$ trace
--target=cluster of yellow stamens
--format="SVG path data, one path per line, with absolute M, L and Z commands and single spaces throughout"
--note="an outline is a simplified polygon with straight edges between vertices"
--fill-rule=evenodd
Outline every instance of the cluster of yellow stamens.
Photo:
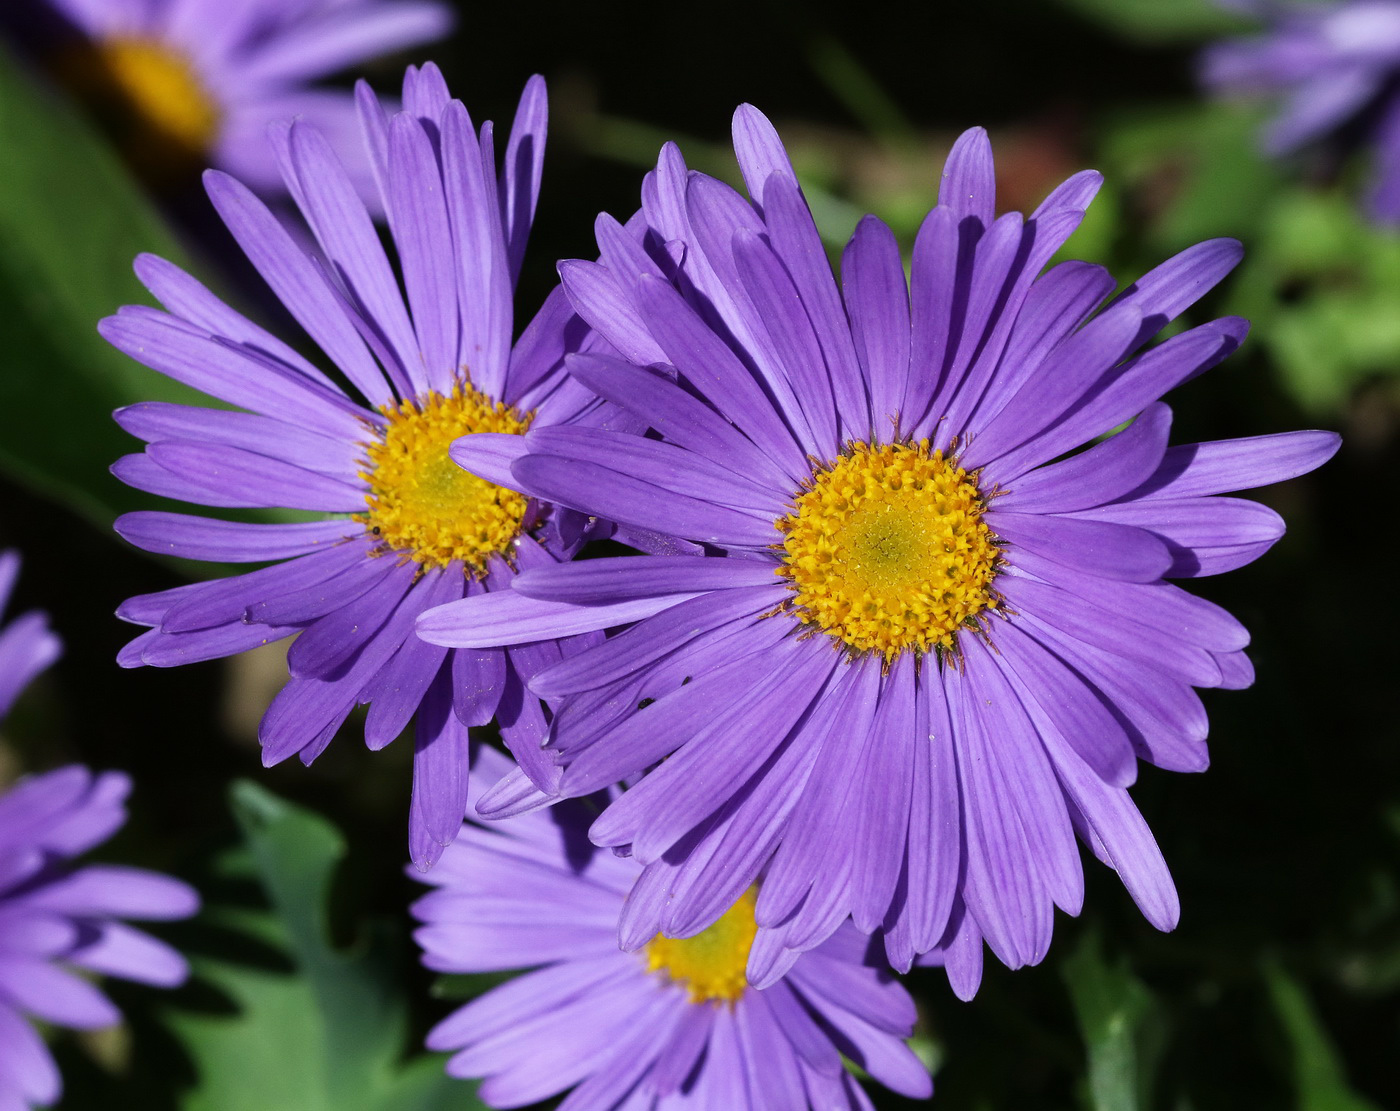
M 757 888 L 750 888 L 718 921 L 696 936 L 683 939 L 672 939 L 659 934 L 644 948 L 648 971 L 661 973 L 686 988 L 690 1002 L 697 1003 L 721 1000 L 734 1003 L 747 988 L 746 965 L 757 928 L 755 920 Z
M 485 432 L 523 435 L 529 426 L 529 418 L 465 385 L 459 385 L 447 396 L 431 393 L 424 398 L 381 408 L 388 421 L 381 437 L 366 444 L 367 468 L 360 473 L 369 485 L 367 512 L 354 516 L 391 550 L 407 554 L 424 567 L 443 567 L 460 560 L 469 574 L 484 575 L 490 556 L 505 553 L 519 532 L 529 502 L 522 494 L 497 486 L 462 469 L 447 454 L 452 441 L 471 433 Z
M 795 501 L 795 511 L 777 521 L 787 558 L 777 572 L 788 579 L 794 593 L 789 606 L 803 622 L 821 629 L 844 644 L 852 654 L 879 653 L 888 662 L 904 650 L 956 652 L 956 635 L 961 629 L 978 627 L 978 615 L 999 605 L 992 584 L 1000 554 L 995 538 L 982 518 L 986 506 L 973 477 L 923 440 L 914 443 L 854 444 L 835 463 L 819 469 Z
M 163 42 L 139 37 L 120 36 L 68 48 L 56 58 L 55 68 L 58 78 L 86 102 L 132 163 L 147 179 L 156 181 L 201 168 L 216 137 L 221 117 L 220 109 L 187 58 Z

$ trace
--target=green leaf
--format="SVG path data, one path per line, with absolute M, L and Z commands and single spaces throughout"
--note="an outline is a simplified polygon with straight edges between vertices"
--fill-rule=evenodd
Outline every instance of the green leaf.
M 1266 964 L 1265 975 L 1274 1006 L 1288 1039 L 1293 1069 L 1298 1111 L 1379 1111 L 1378 1106 L 1355 1092 L 1346 1080 L 1339 1056 L 1302 986 L 1279 966 Z
M 137 253 L 147 250 L 179 262 L 185 254 L 113 153 L 55 92 L 34 79 L 0 45 L 0 148 L 4 153 L 4 171 L 0 175 L 0 343 L 6 364 L 0 378 L 0 467 L 24 483 L 64 503 L 104 529 L 119 512 L 153 504 L 147 496 L 124 486 L 108 473 L 109 464 L 136 445 L 110 418 L 113 408 L 139 400 L 196 401 L 201 396 L 122 355 L 96 335 L 97 321 L 127 303 L 149 303 L 149 297 L 130 271 Z
M 1148 1095 L 1165 1034 L 1165 1021 L 1153 995 L 1129 970 L 1125 961 L 1110 962 L 1104 956 L 1100 939 L 1092 932 L 1086 935 L 1072 956 L 1064 963 L 1064 974 L 1088 1055 L 1088 1106 L 1095 1111 L 1140 1111 L 1149 1106 Z
M 243 833 L 251 874 L 260 882 L 272 907 L 271 913 L 212 908 L 206 917 L 286 953 L 295 974 L 222 960 L 197 959 L 195 975 L 226 993 L 238 1008 L 236 1015 L 179 1014 L 170 1023 L 189 1048 L 199 1074 L 199 1085 L 184 1104 L 188 1111 L 336 1111 L 349 1107 L 388 1111 L 471 1111 L 482 1107 L 469 1084 L 445 1076 L 442 1057 L 421 1056 L 403 1066 L 408 1011 L 385 929 L 368 929 L 350 949 L 336 949 L 330 942 L 327 903 L 334 874 L 347 852 L 342 834 L 320 817 L 243 780 L 231 788 L 232 809 Z

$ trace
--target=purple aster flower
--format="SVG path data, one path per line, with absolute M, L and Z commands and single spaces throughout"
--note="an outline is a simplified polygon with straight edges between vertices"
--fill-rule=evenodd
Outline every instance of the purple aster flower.
M 56 1025 L 88 1030 L 118 1023 L 120 1014 L 89 978 L 73 974 L 75 969 L 168 987 L 184 982 L 186 962 L 170 947 L 121 921 L 126 918 L 161 920 L 188 917 L 199 905 L 193 889 L 173 879 L 139 869 L 106 865 L 75 868 L 70 859 L 109 838 L 125 821 L 124 801 L 131 787 L 127 775 L 115 772 L 96 774 L 77 764 L 23 780 L 0 796 L 0 1106 L 6 1109 L 51 1104 L 60 1096 L 61 1079 L 40 1035 L 25 1020 L 26 1015 Z M 6 714 L 27 682 L 56 659 L 61 647 L 42 614 L 31 611 L 0 629 L 0 716 Z M 9 551 L 0 555 L 0 610 L 8 600 L 20 561 Z
M 25 1022 L 25 1015 L 59 1026 L 86 1030 L 119 1023 L 120 1014 L 89 977 L 74 972 L 97 973 L 161 987 L 179 986 L 188 975 L 185 960 L 170 947 L 122 920 L 166 920 L 190 917 L 198 908 L 197 894 L 181 881 L 145 870 L 117 865 L 73 866 L 72 858 L 110 837 L 125 821 L 124 801 L 131 787 L 129 777 L 116 771 L 96 774 L 76 764 L 22 781 L 0 797 L 0 1108 L 53 1104 L 62 1089 L 59 1075 L 40 1035 Z
M 513 290 L 538 193 L 546 122 L 545 88 L 539 77 L 526 85 L 498 178 L 491 123 L 477 129 L 433 66 L 406 73 L 403 112 L 390 118 L 363 84 L 359 101 L 408 299 L 344 168 L 317 129 L 300 122 L 274 129 L 274 138 L 287 185 L 317 239 L 325 261 L 308 255 L 249 190 L 222 172 L 205 175 L 209 195 L 241 248 L 339 373 L 333 378 L 215 298 L 192 278 L 159 258 L 139 258 L 136 271 L 167 311 L 131 306 L 101 323 L 101 334 L 132 357 L 243 411 L 150 403 L 121 409 L 116 419 L 149 445 L 112 468 L 124 482 L 157 494 L 215 507 L 280 507 L 310 511 L 317 520 L 256 524 L 163 512 L 128 513 L 115 527 L 137 547 L 186 558 L 271 564 L 250 573 L 128 600 L 118 616 L 150 628 L 122 650 L 123 666 L 169 666 L 230 655 L 299 633 L 288 654 L 290 678 L 261 721 L 263 758 L 270 765 L 295 754 L 308 764 L 323 750 L 357 704 L 370 704 L 363 731 L 371 749 L 387 746 L 418 713 L 409 840 L 413 859 L 426 867 L 455 836 L 465 809 L 468 728 L 498 718 L 506 741 L 541 784 L 555 774 L 538 747 L 548 721 L 521 679 L 561 656 L 551 632 L 505 650 L 452 652 L 413 637 L 416 615 L 444 602 L 503 589 L 518 570 L 557 562 L 583 542 L 588 521 L 468 475 L 447 458 L 449 443 L 469 431 L 488 431 L 514 441 L 527 429 L 601 417 L 596 398 L 562 372 L 564 352 L 598 344 L 557 289 L 512 348 Z
M 654 935 L 638 953 L 618 951 L 617 922 L 640 869 L 636 862 L 592 848 L 586 840 L 587 812 L 579 803 L 568 803 L 483 826 L 467 824 L 425 881 L 438 888 L 411 908 L 424 925 L 415 934 L 429 969 L 457 973 L 535 970 L 466 1004 L 429 1032 L 428 1048 L 453 1052 L 446 1071 L 462 1078 L 485 1077 L 478 1095 L 492 1107 L 518 1107 L 574 1089 L 559 1107 L 670 1111 L 686 1108 L 871 1108 L 868 1099 L 841 1061 L 842 1054 L 893 1090 L 918 1099 L 932 1094 L 930 1076 L 904 1042 L 916 1019 L 914 1003 L 889 972 L 868 960 L 869 941 L 848 926 L 803 957 L 764 991 L 747 986 L 743 970 L 756 933 L 753 890 L 743 892 L 712 927 L 685 941 Z M 508 765 L 505 757 L 483 748 L 478 772 Z
M 1079 223 L 1101 180 L 1093 171 L 1071 177 L 1032 214 L 995 217 L 992 148 L 980 128 L 959 138 L 914 246 L 909 281 L 893 233 L 875 217 L 864 218 L 844 252 L 838 288 L 783 146 L 767 119 L 747 105 L 735 115 L 735 147 L 753 202 L 717 180 L 688 170 L 670 146 L 642 188 L 648 251 L 601 220 L 601 260 L 560 266 L 575 309 L 627 357 L 576 356 L 569 370 L 586 387 L 634 412 L 656 437 L 532 430 L 507 457 L 493 440 L 466 439 L 453 455 L 490 480 L 668 537 L 691 553 L 609 558 L 525 571 L 509 591 L 448 605 L 422 617 L 419 633 L 437 644 L 481 648 L 635 622 L 609 639 L 539 673 L 529 685 L 556 707 L 547 749 L 560 766 L 559 794 L 574 797 L 646 773 L 592 823 L 593 843 L 629 851 L 643 867 L 621 932 L 624 946 L 702 932 L 757 881 L 756 923 L 774 935 L 752 951 L 749 977 L 762 987 L 851 916 L 860 931 L 881 931 L 896 969 L 933 950 L 963 996 L 977 988 L 983 938 L 1010 967 L 1039 962 L 1050 942 L 1054 906 L 1077 914 L 1084 890 L 1076 835 L 1118 873 L 1151 923 L 1170 930 L 1179 900 L 1155 841 L 1127 794 L 1139 759 L 1182 772 L 1206 767 L 1206 716 L 1194 688 L 1249 685 L 1248 633 L 1229 613 L 1167 581 L 1221 573 L 1256 559 L 1283 534 L 1283 522 L 1264 505 L 1216 494 L 1282 480 L 1317 467 L 1337 449 L 1335 434 L 1311 431 L 1169 448 L 1170 410 L 1156 398 L 1225 358 L 1245 336 L 1246 322 L 1228 317 L 1143 346 L 1236 265 L 1240 245 L 1220 239 L 1183 251 L 1121 292 L 1103 267 L 1070 261 L 1040 272 Z M 487 817 L 509 808 L 493 791 L 478 806 Z
M 1388 223 L 1400 222 L 1400 3 L 1395 0 L 1355 0 L 1333 4 L 1299 3 L 1286 0 L 1235 0 L 1227 5 L 1263 19 L 1267 26 L 1262 33 L 1216 44 L 1202 58 L 1202 80 L 1213 89 L 1227 93 L 1268 95 L 1281 101 L 1281 107 L 1261 136 L 1267 153 L 1281 156 L 1318 143 L 1347 147 L 1360 144 L 1372 148 L 1375 161 L 1368 204 L 1374 219 Z
M 438 0 L 24 0 L 20 6 L 30 22 L 42 1 L 63 24 L 36 46 L 47 55 L 58 78 L 88 102 L 134 165 L 146 178 L 161 181 L 191 175 L 210 163 L 230 172 L 258 191 L 281 192 L 285 185 L 264 138 L 269 122 L 299 118 L 316 124 L 329 138 L 369 197 L 373 190 L 369 160 L 360 141 L 353 96 L 348 91 L 310 87 L 313 82 L 383 54 L 438 39 L 452 27 L 452 9 Z

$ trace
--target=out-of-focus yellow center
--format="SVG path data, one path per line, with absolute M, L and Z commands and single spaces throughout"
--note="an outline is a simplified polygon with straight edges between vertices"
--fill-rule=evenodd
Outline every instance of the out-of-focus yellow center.
M 747 988 L 746 965 L 757 928 L 755 920 L 756 888 L 750 888 L 718 921 L 696 936 L 683 939 L 672 939 L 659 934 L 644 948 L 648 971 L 660 972 L 685 987 L 691 1002 L 698 1003 L 720 1000 L 734 1003 Z
M 381 437 L 366 444 L 367 468 L 360 473 L 369 485 L 367 512 L 354 516 L 389 549 L 407 554 L 425 567 L 443 567 L 460 560 L 469 575 L 483 576 L 490 556 L 505 553 L 518 533 L 529 502 L 522 494 L 497 486 L 462 469 L 447 454 L 452 441 L 467 434 L 485 432 L 524 435 L 530 420 L 468 386 L 460 385 L 446 396 L 430 392 L 424 399 L 381 408 L 389 421 Z
M 120 36 L 68 48 L 56 59 L 57 76 L 86 102 L 129 159 L 148 180 L 199 168 L 206 161 L 220 125 L 221 110 L 188 59 L 168 44 L 152 39 Z
M 841 641 L 853 654 L 880 653 L 888 662 L 905 650 L 955 652 L 958 630 L 979 627 L 978 615 L 1000 604 L 991 586 L 1000 554 L 995 538 L 981 518 L 986 505 L 972 477 L 923 440 L 879 446 L 856 442 L 833 464 L 819 470 L 795 500 L 795 511 L 777 521 L 787 558 L 777 572 L 788 579 L 793 592 L 790 607 L 800 619 Z

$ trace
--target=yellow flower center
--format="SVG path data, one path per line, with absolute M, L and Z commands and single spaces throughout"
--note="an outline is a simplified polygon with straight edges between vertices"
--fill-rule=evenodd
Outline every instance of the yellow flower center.
M 959 629 L 980 627 L 979 615 L 1000 603 L 992 585 L 1000 554 L 995 538 L 981 518 L 986 506 L 973 478 L 939 450 L 930 452 L 928 440 L 879 446 L 856 442 L 833 464 L 819 470 L 795 500 L 795 511 L 777 521 L 787 558 L 777 572 L 787 578 L 794 595 L 789 604 L 803 622 L 821 629 L 856 653 L 881 653 L 888 662 L 904 650 L 954 652 Z
M 424 399 L 381 408 L 388 421 L 381 438 L 366 444 L 367 469 L 360 474 L 368 483 L 367 512 L 354 516 L 390 549 L 405 553 L 425 567 L 443 567 L 460 560 L 469 574 L 484 575 L 489 557 L 505 552 L 518 533 L 529 501 L 522 494 L 497 486 L 462 469 L 447 454 L 452 441 L 471 433 L 486 432 L 524 435 L 530 420 L 468 386 L 459 385 L 447 397 L 431 392 Z
M 683 939 L 674 939 L 658 934 L 644 949 L 648 971 L 661 972 L 677 983 L 686 986 L 690 1002 L 702 1003 L 714 1000 L 736 1001 L 747 988 L 746 967 L 750 950 L 757 930 L 755 919 L 757 888 L 750 888 L 718 921 L 696 936 Z
M 83 100 L 131 163 L 148 180 L 159 181 L 200 169 L 216 136 L 221 116 L 219 105 L 202 83 L 190 61 L 163 41 L 121 36 L 68 48 L 57 57 L 55 67 L 58 78 Z

